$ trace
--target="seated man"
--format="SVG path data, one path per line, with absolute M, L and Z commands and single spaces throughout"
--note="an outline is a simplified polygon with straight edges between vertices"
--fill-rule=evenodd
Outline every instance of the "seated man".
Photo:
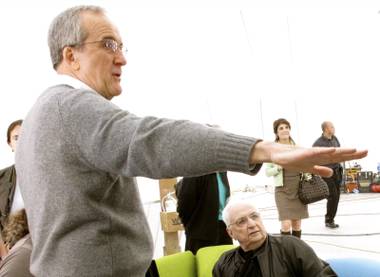
M 318 258 L 313 250 L 304 241 L 292 236 L 274 236 L 267 234 L 259 213 L 253 204 L 245 200 L 230 200 L 223 211 L 223 219 L 227 226 L 227 231 L 231 237 L 239 242 L 240 247 L 226 252 L 220 258 L 214 267 L 213 272 L 213 277 L 226 276 L 269 276 L 274 277 L 303 276 L 307 277 L 318 276 L 337 276 L 328 264 Z

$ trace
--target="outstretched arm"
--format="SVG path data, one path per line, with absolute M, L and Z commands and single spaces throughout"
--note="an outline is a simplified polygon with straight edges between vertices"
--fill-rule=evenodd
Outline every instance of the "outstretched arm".
M 309 172 L 320 175 L 324 177 L 330 177 L 333 173 L 331 169 L 322 165 L 334 163 L 338 163 L 349 160 L 360 159 L 367 156 L 367 150 L 357 150 L 353 148 L 329 148 L 323 147 L 305 148 L 297 146 L 281 144 L 272 142 L 267 142 L 261 141 L 256 144 L 252 151 L 250 163 L 253 164 L 265 162 L 269 162 L 277 164 L 286 169 L 294 171 L 305 172 Z

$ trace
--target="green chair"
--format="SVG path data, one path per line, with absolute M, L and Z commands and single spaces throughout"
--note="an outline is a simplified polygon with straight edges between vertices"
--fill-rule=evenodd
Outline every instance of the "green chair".
M 215 264 L 219 258 L 224 252 L 234 248 L 237 246 L 231 245 L 221 245 L 219 246 L 214 246 L 206 247 L 199 249 L 196 255 L 194 256 L 191 251 L 187 251 L 174 254 L 162 257 L 155 260 L 156 266 L 160 277 L 212 277 L 212 270 Z
M 160 277 L 196 277 L 196 267 L 195 258 L 191 251 L 182 252 L 166 256 L 156 259 L 156 264 L 158 271 Z
M 223 253 L 237 247 L 234 245 L 221 245 L 219 246 L 214 246 L 206 247 L 202 248 L 197 251 L 195 259 L 196 261 L 197 275 L 195 276 L 202 277 L 211 277 L 212 275 L 212 271 L 215 264 Z

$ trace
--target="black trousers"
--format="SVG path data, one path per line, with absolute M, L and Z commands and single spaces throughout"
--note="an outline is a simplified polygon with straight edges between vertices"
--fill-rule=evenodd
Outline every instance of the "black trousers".
M 218 221 L 218 226 L 217 233 L 212 235 L 214 235 L 215 239 L 213 240 L 205 240 L 194 238 L 193 239 L 190 235 L 186 237 L 185 250 L 190 250 L 195 255 L 198 250 L 199 249 L 203 247 L 220 245 L 229 244 L 233 244 L 231 237 L 228 234 L 226 230 L 226 226 L 224 222 L 222 221 Z
M 329 196 L 327 199 L 327 204 L 325 218 L 325 223 L 333 223 L 336 215 L 340 197 L 340 188 L 342 181 L 342 169 L 343 168 L 339 167 L 335 169 L 333 175 L 329 178 L 323 178 L 328 185 L 329 189 Z

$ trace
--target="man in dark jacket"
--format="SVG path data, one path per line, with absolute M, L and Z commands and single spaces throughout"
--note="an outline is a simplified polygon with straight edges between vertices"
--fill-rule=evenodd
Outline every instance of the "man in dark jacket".
M 329 189 L 329 196 L 327 200 L 327 205 L 325 219 L 325 226 L 332 229 L 340 227 L 334 221 L 336 215 L 340 197 L 340 188 L 342 181 L 343 169 L 340 163 L 333 163 L 331 164 L 325 165 L 333 170 L 333 175 L 327 178 L 323 178 L 328 185 Z M 335 135 L 335 130 L 334 125 L 330 122 L 326 121 L 321 124 L 323 134 L 314 142 L 313 147 L 340 147 L 339 141 Z
M 14 198 L 15 191 L 16 185 L 16 173 L 15 166 L 13 165 L 0 170 L 0 230 L 2 230 L 4 226 L 5 221 L 11 211 L 12 206 Z M 22 120 L 18 120 L 11 123 L 8 128 L 7 133 L 7 142 L 14 153 L 15 151 L 17 142 L 22 122 Z
M 226 244 L 232 244 L 232 240 L 226 230 L 226 226 L 222 218 L 222 213 L 227 199 L 230 195 L 230 188 L 226 172 L 218 172 L 202 176 L 183 178 L 177 186 L 177 194 L 178 202 L 177 211 L 185 228 L 186 238 L 185 250 L 189 250 L 196 254 L 197 250 L 202 247 Z
M 220 258 L 214 267 L 213 272 L 213 277 L 256 276 L 284 277 L 295 276 L 299 277 L 328 276 L 337 276 L 328 264 L 319 259 L 313 250 L 304 241 L 292 236 L 276 236 L 268 235 L 262 222 L 260 215 L 254 205 L 246 200 L 231 200 L 227 205 L 223 212 L 223 218 L 227 226 L 227 231 L 232 238 L 239 241 L 240 247 L 226 252 Z

